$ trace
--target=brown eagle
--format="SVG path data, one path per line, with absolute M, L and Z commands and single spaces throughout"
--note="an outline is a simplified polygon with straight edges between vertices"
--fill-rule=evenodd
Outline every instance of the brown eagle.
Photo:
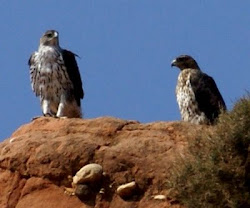
M 197 63 L 191 56 L 187 55 L 181 55 L 172 61 L 171 66 L 177 66 L 181 71 L 179 75 L 176 88 L 176 92 L 177 100 L 181 114 L 182 120 L 197 124 L 214 124 L 216 120 L 221 112 L 226 110 L 226 106 L 224 101 L 221 95 L 213 78 L 202 72 L 199 67 Z
M 40 44 L 38 50 L 31 55 L 28 63 L 30 68 L 30 76 L 32 89 L 36 95 L 40 97 L 41 106 L 42 110 L 44 116 L 63 117 L 81 117 L 81 100 L 84 96 L 84 92 L 82 86 L 82 82 L 77 63 L 75 57 L 76 55 L 70 51 L 63 49 L 59 46 L 59 33 L 54 30 L 47 30 L 43 35 L 40 40 Z

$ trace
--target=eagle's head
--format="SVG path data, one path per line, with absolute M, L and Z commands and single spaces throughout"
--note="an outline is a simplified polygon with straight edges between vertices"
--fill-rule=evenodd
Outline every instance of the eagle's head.
M 187 68 L 191 69 L 195 69 L 199 70 L 200 69 L 197 63 L 191 56 L 187 55 L 181 55 L 177 57 L 171 62 L 171 67 L 175 66 L 179 68 L 181 70 L 187 69 Z
M 59 33 L 57 31 L 53 30 L 50 30 L 46 31 L 43 35 L 40 40 L 40 45 L 51 46 L 59 46 Z

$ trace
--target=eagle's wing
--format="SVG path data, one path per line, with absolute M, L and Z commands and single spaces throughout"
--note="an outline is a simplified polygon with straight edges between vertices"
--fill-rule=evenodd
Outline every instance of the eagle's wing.
M 224 101 L 221 95 L 213 78 L 204 73 L 200 72 L 197 76 L 191 76 L 190 79 L 191 84 L 199 109 L 203 112 L 204 112 L 208 119 L 213 123 L 214 119 L 216 119 L 222 110 L 226 110 L 226 106 Z
M 67 50 L 63 50 L 62 53 L 63 58 L 66 69 L 70 79 L 73 84 L 74 90 L 74 95 L 78 105 L 80 106 L 80 98 L 81 100 L 84 96 L 84 92 L 82 86 L 82 82 L 80 74 L 77 63 L 75 58 L 75 54 Z
M 35 53 L 32 53 L 29 59 L 28 63 L 30 70 L 30 78 L 32 90 L 35 92 L 36 96 L 39 96 L 39 88 L 36 84 L 37 74 L 37 63 L 36 65 L 35 60 L 37 52 L 33 52 Z

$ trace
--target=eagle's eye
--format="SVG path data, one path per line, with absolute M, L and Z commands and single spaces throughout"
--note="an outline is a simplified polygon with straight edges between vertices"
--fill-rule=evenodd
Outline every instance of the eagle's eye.
M 47 36 L 48 38 L 52 38 L 53 36 L 53 34 L 52 33 L 48 33 Z

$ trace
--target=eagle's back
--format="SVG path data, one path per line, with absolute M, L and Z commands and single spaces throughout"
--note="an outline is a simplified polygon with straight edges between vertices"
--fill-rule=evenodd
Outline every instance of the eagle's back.
M 78 106 L 82 105 L 81 104 L 80 100 L 83 99 L 84 95 L 83 87 L 82 86 L 82 82 L 79 70 L 75 57 L 76 55 L 70 51 L 64 49 L 63 51 L 62 49 L 62 54 L 67 73 L 73 85 L 73 93 Z
M 194 92 L 199 109 L 204 113 L 209 121 L 209 123 L 213 124 L 215 122 L 219 115 L 222 111 L 226 111 L 226 106 L 222 96 L 213 78 L 206 74 L 202 72 L 200 72 L 195 76 L 191 76 L 190 80 L 192 88 Z
M 194 92 L 190 81 L 190 77 L 197 76 L 197 72 L 191 69 L 185 69 L 179 74 L 176 88 L 176 92 L 177 100 L 179 107 L 181 115 L 183 121 L 186 121 L 197 124 L 206 123 L 208 123 L 208 120 L 205 114 L 200 110 L 195 96 L 195 92 Z

